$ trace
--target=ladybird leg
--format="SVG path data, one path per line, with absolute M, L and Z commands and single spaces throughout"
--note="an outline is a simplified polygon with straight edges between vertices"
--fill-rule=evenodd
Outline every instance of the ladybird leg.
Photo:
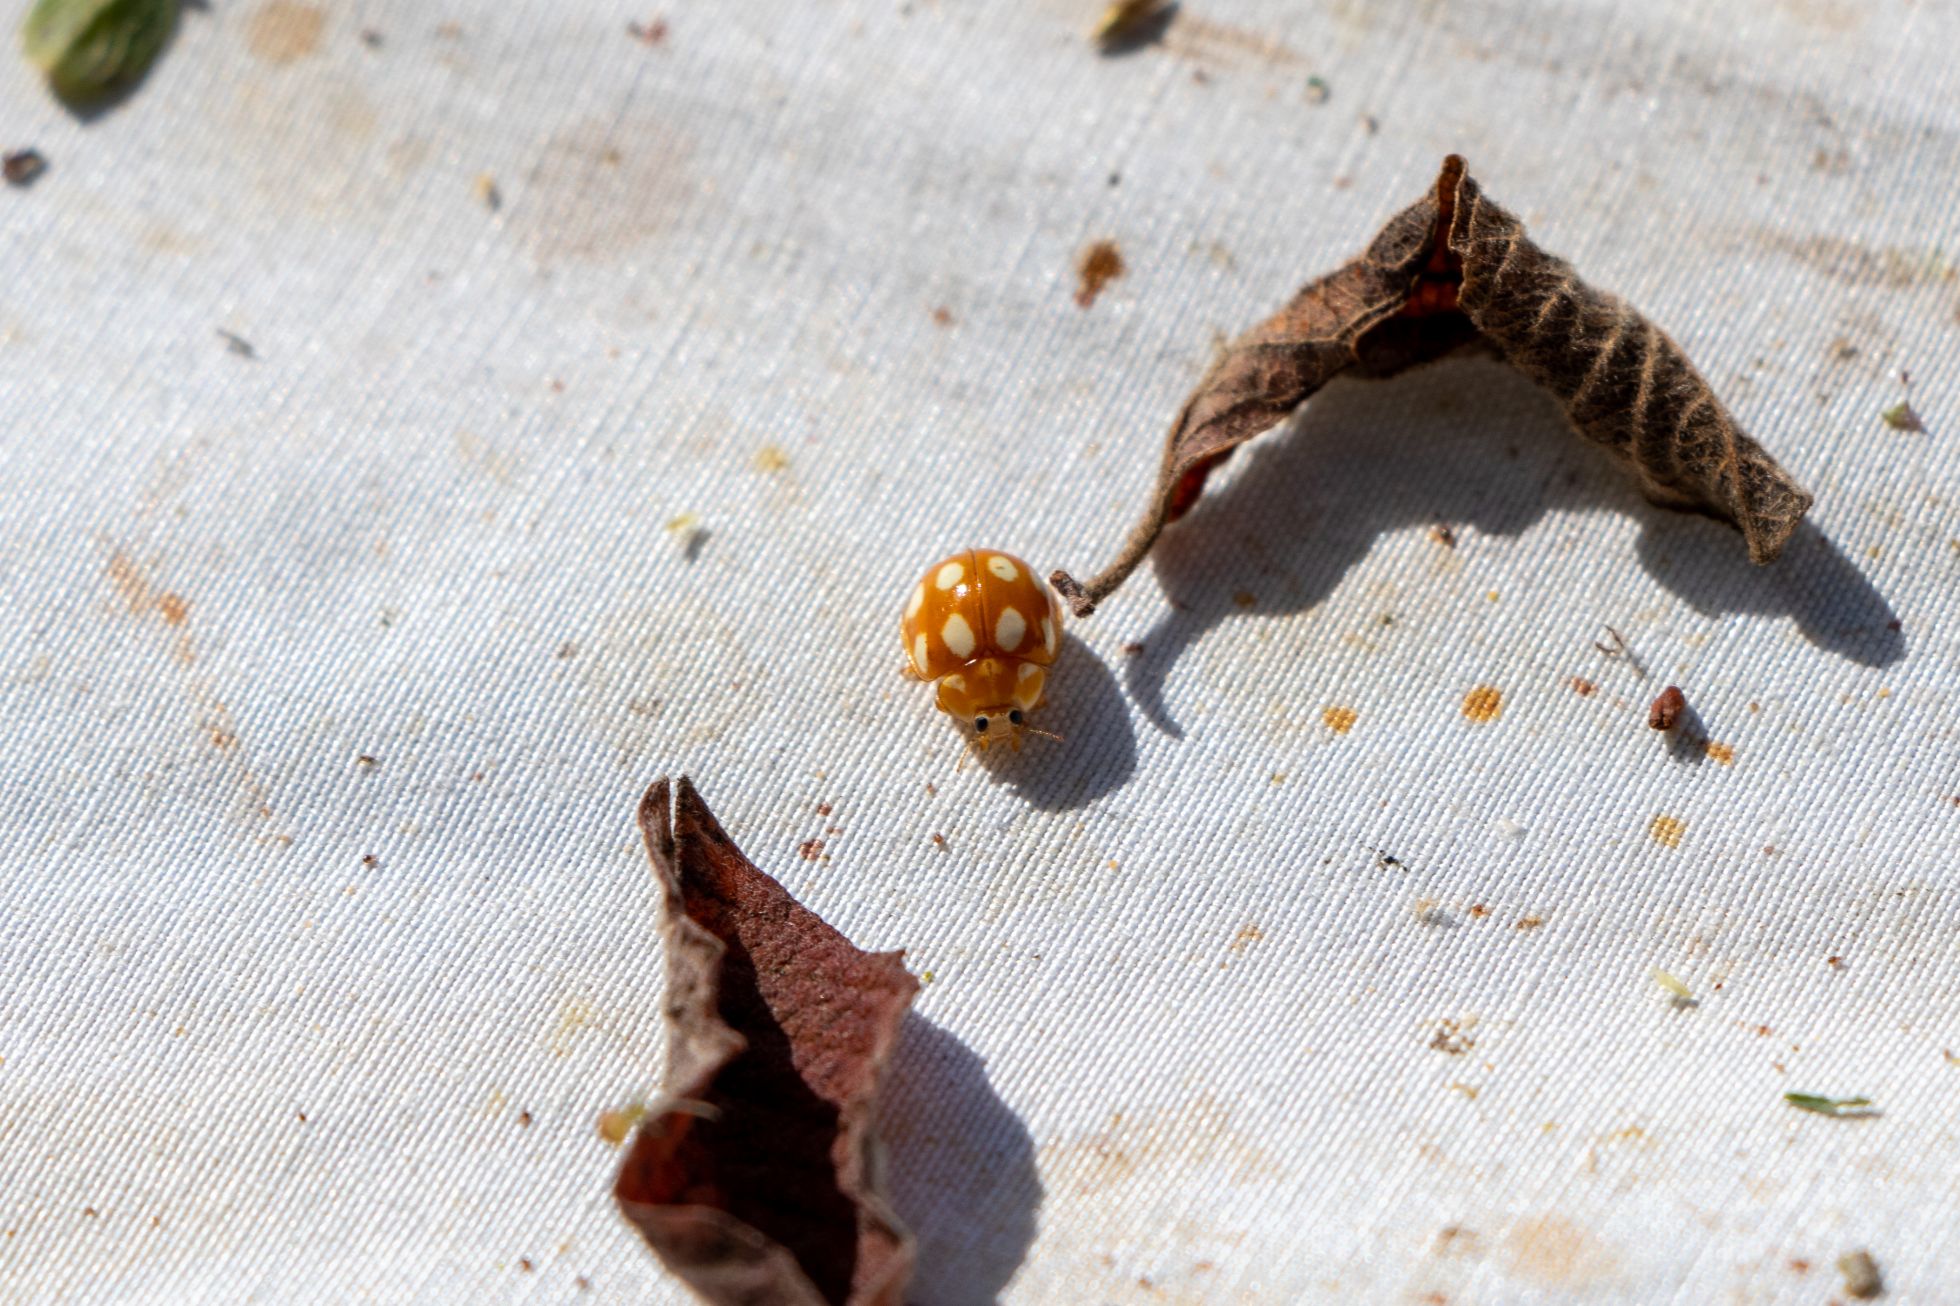
M 913 681 L 920 681 L 924 679 L 908 657 L 900 669 L 900 673 L 903 678 Z

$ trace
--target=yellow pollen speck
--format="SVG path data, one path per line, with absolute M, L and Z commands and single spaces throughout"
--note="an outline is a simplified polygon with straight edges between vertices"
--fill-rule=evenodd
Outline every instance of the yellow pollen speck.
M 1678 847 L 1685 833 L 1686 823 L 1676 818 L 1665 815 L 1655 815 L 1649 823 L 1649 832 L 1651 837 L 1666 847 Z
M 1358 720 L 1358 714 L 1352 709 L 1342 706 L 1329 706 L 1323 709 L 1322 716 L 1323 723 L 1337 734 L 1347 734 Z
M 1465 695 L 1461 707 L 1462 715 L 1475 722 L 1484 723 L 1497 719 L 1502 712 L 1502 695 L 1500 690 L 1491 686 L 1478 686 Z
M 778 447 L 772 444 L 766 445 L 755 454 L 753 461 L 757 469 L 766 472 L 777 472 L 789 467 L 789 457 Z

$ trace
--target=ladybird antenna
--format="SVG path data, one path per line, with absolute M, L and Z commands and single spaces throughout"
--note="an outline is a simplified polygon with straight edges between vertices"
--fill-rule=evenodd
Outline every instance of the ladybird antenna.
M 1059 734 L 1029 725 L 1023 725 L 1021 729 L 1026 732 L 1035 734 L 1052 740 L 1059 743 L 1065 742 L 1065 738 Z

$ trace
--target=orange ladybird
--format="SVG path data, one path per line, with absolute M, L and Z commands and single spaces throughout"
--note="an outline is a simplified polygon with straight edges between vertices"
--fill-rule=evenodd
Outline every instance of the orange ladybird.
M 937 684 L 937 707 L 971 728 L 979 748 L 1004 737 L 1018 750 L 1028 714 L 1045 703 L 1045 674 L 1061 650 L 1063 606 L 1050 588 L 1023 560 L 994 550 L 968 549 L 930 567 L 909 596 L 901 626 L 909 676 Z

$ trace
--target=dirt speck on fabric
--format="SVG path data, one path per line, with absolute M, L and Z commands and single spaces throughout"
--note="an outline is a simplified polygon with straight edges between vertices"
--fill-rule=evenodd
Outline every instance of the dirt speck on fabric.
M 1264 939 L 1265 933 L 1257 924 L 1248 922 L 1238 930 L 1230 945 L 1229 950 L 1235 953 L 1243 952 L 1251 945 Z
M 1463 1055 L 1475 1047 L 1475 1040 L 1470 1032 L 1477 1022 L 1475 1017 L 1465 1017 L 1460 1021 L 1456 1019 L 1444 1019 L 1439 1022 L 1427 1046 L 1448 1055 Z
M 787 469 L 791 463 L 788 455 L 779 447 L 773 444 L 764 445 L 754 456 L 753 465 L 757 470 L 768 473 L 780 472 Z
M 1464 717 L 1476 723 L 1487 723 L 1496 719 L 1501 715 L 1503 703 L 1501 690 L 1491 686 L 1478 686 L 1467 693 L 1462 701 L 1461 712 Z
M 1084 309 L 1091 307 L 1109 282 L 1125 275 L 1126 267 L 1120 251 L 1115 242 L 1106 239 L 1097 241 L 1086 248 L 1078 259 L 1077 269 L 1078 283 L 1075 299 L 1078 306 Z
M 252 14 L 246 25 L 246 46 L 254 57 L 276 66 L 290 64 L 317 51 L 326 18 L 320 8 L 288 0 L 270 0 Z
M 1557 1289 L 1578 1290 L 1611 1277 L 1618 1268 L 1618 1259 L 1607 1245 L 1562 1215 L 1548 1214 L 1522 1220 L 1506 1234 L 1503 1244 L 1510 1273 Z
M 1735 753 L 1733 748 L 1729 745 L 1712 740 L 1703 740 L 1703 750 L 1706 756 L 1725 766 L 1733 765 L 1735 760 Z
M 1648 827 L 1649 834 L 1655 841 L 1669 848 L 1679 847 L 1687 828 L 1685 822 L 1677 818 L 1663 814 L 1657 814 L 1651 820 Z
M 1542 916 L 1531 914 L 1523 917 L 1516 923 L 1516 929 L 1523 931 L 1534 930 L 1543 926 L 1545 922 Z
M 1346 735 L 1358 721 L 1358 712 L 1344 706 L 1332 705 L 1323 709 L 1321 716 L 1326 727 L 1337 734 Z
M 1583 677 L 1574 675 L 1569 682 L 1572 691 L 1583 697 L 1589 697 L 1597 691 L 1597 684 Z
M 812 838 L 801 843 L 798 848 L 799 855 L 805 860 L 812 861 L 818 860 L 824 852 L 825 844 L 821 839 Z

